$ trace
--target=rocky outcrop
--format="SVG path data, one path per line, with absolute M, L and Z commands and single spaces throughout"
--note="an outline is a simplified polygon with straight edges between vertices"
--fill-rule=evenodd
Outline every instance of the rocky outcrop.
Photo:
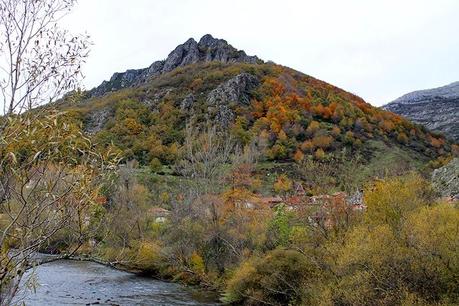
M 435 188 L 437 190 L 445 197 L 450 197 L 459 199 L 459 158 L 456 158 L 446 165 L 434 171 L 432 177 L 432 181 Z
M 108 107 L 105 107 L 98 110 L 91 112 L 89 112 L 87 117 L 85 121 L 85 131 L 90 134 L 94 134 L 102 130 L 102 129 L 109 119 L 109 118 L 113 116 L 113 112 L 112 108 Z
M 221 84 L 209 93 L 206 100 L 210 113 L 215 115 L 215 118 L 221 125 L 226 126 L 234 120 L 233 104 L 249 105 L 251 97 L 251 91 L 257 87 L 261 82 L 253 75 L 246 73 L 242 73 Z
M 135 70 L 128 70 L 123 73 L 115 73 L 109 81 L 105 81 L 99 86 L 93 89 L 89 93 L 90 96 L 100 96 L 108 92 L 117 90 L 128 87 L 140 85 L 149 79 L 158 75 L 172 71 L 176 68 L 200 62 L 208 62 L 217 61 L 223 63 L 235 63 L 239 62 L 256 64 L 254 63 L 263 62 L 255 56 L 249 56 L 243 51 L 238 50 L 229 44 L 225 40 L 213 38 L 209 33 L 201 38 L 197 43 L 192 37 L 184 43 L 176 47 L 168 56 L 165 60 L 155 62 L 147 68 Z
M 182 100 L 180 104 L 180 108 L 183 110 L 187 110 L 191 109 L 193 105 L 196 100 L 193 94 L 190 93 Z
M 459 82 L 456 82 L 443 87 L 427 90 L 418 91 L 407 94 L 390 103 L 383 107 L 385 109 L 401 115 L 410 119 L 415 122 L 423 125 L 431 130 L 441 132 L 454 141 L 459 142 Z

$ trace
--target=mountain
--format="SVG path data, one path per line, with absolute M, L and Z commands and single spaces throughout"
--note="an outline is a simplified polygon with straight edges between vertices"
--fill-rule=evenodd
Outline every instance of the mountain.
M 385 109 L 401 115 L 415 122 L 423 125 L 433 131 L 437 131 L 443 133 L 456 142 L 459 142 L 459 81 L 445 86 L 437 88 L 412 92 L 407 94 L 384 106 Z
M 85 93 L 79 103 L 63 103 L 62 107 L 83 124 L 85 129 L 99 145 L 119 149 L 126 158 L 136 160 L 145 165 L 172 165 L 183 156 L 183 147 L 187 134 L 187 125 L 202 130 L 209 125 L 216 127 L 241 146 L 253 144 L 266 162 L 298 163 L 310 159 L 327 162 L 332 161 L 343 154 L 350 158 L 361 157 L 362 162 L 400 170 L 420 165 L 451 153 L 452 145 L 443 136 L 430 133 L 424 128 L 390 112 L 372 106 L 359 97 L 339 88 L 293 69 L 259 59 L 233 47 L 224 40 L 205 35 L 198 42 L 191 38 L 174 49 L 165 60 L 157 61 L 147 68 L 117 73 L 97 87 Z
M 245 52 L 236 49 L 222 39 L 215 39 L 209 33 L 201 38 L 197 43 L 192 37 L 184 43 L 176 47 L 168 56 L 165 60 L 156 61 L 146 68 L 142 69 L 137 69 L 127 70 L 126 72 L 113 74 L 109 81 L 104 81 L 102 84 L 90 91 L 90 96 L 99 96 L 111 91 L 115 91 L 123 88 L 142 84 L 149 79 L 171 71 L 179 67 L 200 62 L 210 62 L 215 61 L 223 63 L 250 63 L 254 64 L 261 61 L 255 56 L 248 56 Z

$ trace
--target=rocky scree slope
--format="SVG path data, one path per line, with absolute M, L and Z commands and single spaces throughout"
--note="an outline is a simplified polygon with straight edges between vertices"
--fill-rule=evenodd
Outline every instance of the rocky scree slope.
M 459 142 L 459 81 L 445 86 L 432 89 L 416 91 L 405 95 L 384 106 L 385 109 L 401 115 L 415 122 L 423 125 L 433 131 L 441 132 L 456 142 Z
M 459 201 L 459 158 L 454 158 L 451 162 L 444 166 L 438 169 L 434 170 L 432 177 L 433 185 L 443 196 L 448 197 L 452 197 Z

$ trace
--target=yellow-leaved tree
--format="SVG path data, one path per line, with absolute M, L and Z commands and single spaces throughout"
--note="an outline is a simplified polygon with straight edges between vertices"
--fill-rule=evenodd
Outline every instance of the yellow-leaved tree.
M 64 230 L 68 231 L 69 243 L 77 248 L 86 239 L 90 221 L 89 207 L 95 204 L 105 172 L 114 167 L 111 152 L 99 153 L 89 139 L 85 137 L 78 125 L 54 108 L 53 102 L 67 94 L 65 99 L 69 101 L 76 96 L 67 92 L 77 92 L 81 74 L 80 69 L 88 54 L 89 41 L 87 35 L 73 35 L 59 26 L 59 22 L 75 4 L 76 0 L 0 0 L 0 104 L 2 108 L 0 123 L 0 305 L 7 305 L 11 303 L 25 271 L 33 264 L 32 255 Z M 49 103 L 46 107 L 41 105 Z

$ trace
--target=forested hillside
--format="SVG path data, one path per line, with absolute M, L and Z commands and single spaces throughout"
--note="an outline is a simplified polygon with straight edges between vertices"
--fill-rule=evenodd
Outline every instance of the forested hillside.
M 10 116 L 0 152 L 2 164 L 20 184 L 11 189 L 14 201 L 5 196 L 12 208 L 0 217 L 8 221 L 24 198 L 49 203 L 47 213 L 66 216 L 62 223 L 53 223 L 52 234 L 42 239 L 40 235 L 42 215 L 35 223 L 36 250 L 69 258 L 89 259 L 146 275 L 197 286 L 215 292 L 219 300 L 232 305 L 453 305 L 459 303 L 459 215 L 457 198 L 447 198 L 430 183 L 431 171 L 445 164 L 459 154 L 459 147 L 444 137 L 393 113 L 374 107 L 355 95 L 295 70 L 248 55 L 225 42 L 206 34 L 198 43 L 193 38 L 177 47 L 165 60 L 154 62 L 150 67 L 118 73 L 93 90 L 68 93 L 63 99 L 17 116 Z M 12 234 L 4 240 L 3 258 L 8 261 L 9 251 L 22 245 Z M 62 195 L 51 197 L 49 191 L 62 190 Z M 27 229 L 17 227 L 24 237 L 29 237 Z M 37 172 L 48 180 L 36 179 Z M 76 190 L 65 193 L 68 185 Z
M 188 65 L 153 78 L 144 84 L 119 90 L 99 97 L 91 97 L 64 109 L 83 122 L 86 130 L 93 134 L 98 144 L 105 146 L 115 145 L 127 159 L 135 159 L 143 165 L 171 165 L 180 158 L 181 151 L 186 135 L 186 125 L 201 126 L 211 125 L 228 134 L 241 146 L 253 143 L 267 161 L 301 161 L 310 156 L 317 160 L 328 160 L 344 149 L 349 153 L 362 155 L 365 161 L 370 161 L 378 152 L 391 153 L 402 149 L 408 161 L 415 159 L 424 162 L 448 155 L 454 148 L 442 135 L 429 133 L 426 129 L 392 113 L 373 107 L 358 97 L 326 83 L 288 68 L 273 64 L 247 64 L 243 63 L 227 64 L 213 62 Z

